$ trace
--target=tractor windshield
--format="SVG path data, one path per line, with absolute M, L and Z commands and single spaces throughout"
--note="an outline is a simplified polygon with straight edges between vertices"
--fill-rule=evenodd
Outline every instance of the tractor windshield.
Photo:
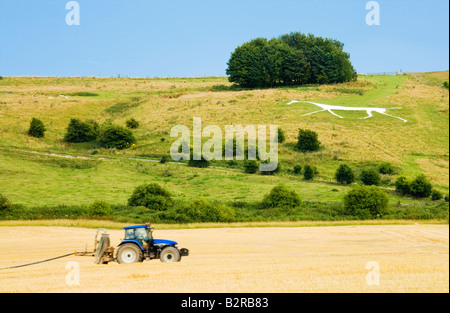
M 144 228 L 138 228 L 136 229 L 135 230 L 135 238 L 139 240 L 149 241 L 148 240 L 148 233 L 146 229 Z

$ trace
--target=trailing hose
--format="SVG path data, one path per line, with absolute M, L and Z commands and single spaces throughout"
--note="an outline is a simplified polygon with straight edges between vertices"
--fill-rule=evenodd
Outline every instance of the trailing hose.
M 46 262 L 62 258 L 70 256 L 75 255 L 72 251 L 72 253 L 59 256 L 52 258 L 39 261 L 36 262 L 19 265 L 9 267 L 1 268 L 0 269 L 1 270 L 11 269 L 16 268 L 24 267 L 37 264 Z

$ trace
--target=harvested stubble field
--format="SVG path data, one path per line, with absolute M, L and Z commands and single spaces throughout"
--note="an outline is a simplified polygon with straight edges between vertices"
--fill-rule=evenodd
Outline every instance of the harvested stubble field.
M 189 248 L 191 255 L 174 264 L 162 263 L 158 260 L 136 264 L 124 265 L 113 263 L 106 265 L 95 265 L 93 257 L 72 256 L 23 268 L 0 270 L 0 292 L 177 292 L 269 292 L 282 292 L 286 293 L 311 292 L 449 292 L 449 225 L 357 225 L 351 226 L 316 227 L 183 229 L 154 231 L 155 238 L 165 238 L 178 241 L 180 246 Z M 92 249 L 95 230 L 79 228 L 34 226 L 19 227 L 0 227 L 0 268 L 32 262 L 65 254 L 75 250 Z M 79 285 L 68 284 L 66 279 L 73 271 L 73 267 L 65 267 L 75 261 L 79 266 Z M 110 230 L 112 246 L 116 246 L 124 235 L 122 230 Z M 370 285 L 376 274 L 376 267 L 366 268 L 369 262 L 376 262 L 379 268 L 379 284 Z

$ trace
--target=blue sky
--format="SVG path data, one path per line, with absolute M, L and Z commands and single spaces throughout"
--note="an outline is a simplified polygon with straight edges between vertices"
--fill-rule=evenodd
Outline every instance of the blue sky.
M 68 0 L 0 0 L 0 76 L 91 76 L 168 77 L 223 76 L 231 53 L 238 45 L 257 37 L 270 38 L 295 31 L 336 39 L 345 44 L 344 50 L 350 53 L 352 62 L 358 73 L 405 72 L 449 70 L 449 2 L 445 0 L 379 0 L 380 10 L 380 26 L 370 26 L 366 25 L 366 6 L 367 0 L 171 0 L 78 0 L 80 8 L 80 26 L 70 26 L 66 25 L 66 15 L 70 12 L 65 8 Z

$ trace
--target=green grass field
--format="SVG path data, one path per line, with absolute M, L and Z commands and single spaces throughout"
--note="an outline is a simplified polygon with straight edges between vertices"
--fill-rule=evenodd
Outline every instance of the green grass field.
M 87 205 L 96 200 L 103 200 L 116 205 L 124 205 L 135 187 L 143 183 L 156 182 L 167 187 L 178 201 L 202 198 L 212 201 L 260 201 L 275 185 L 284 184 L 294 190 L 306 201 L 339 202 L 350 187 L 334 183 L 334 172 L 341 163 L 347 163 L 357 171 L 389 161 L 399 170 L 395 175 L 383 177 L 383 183 L 392 204 L 399 202 L 413 204 L 429 201 L 401 197 L 392 190 L 392 184 L 399 174 L 413 179 L 418 174 L 425 174 L 437 189 L 445 194 L 449 193 L 449 91 L 441 86 L 448 78 L 449 72 L 438 72 L 391 76 L 360 76 L 357 82 L 335 85 L 249 90 L 235 88 L 228 83 L 226 77 L 133 79 L 129 78 L 60 78 L 4 77 L 0 82 L 0 192 L 14 203 L 30 206 Z M 282 172 L 274 176 L 246 175 L 239 166 L 230 168 L 222 161 L 207 169 L 195 169 L 182 164 L 162 164 L 152 161 L 169 154 L 170 146 L 176 138 L 170 138 L 170 129 L 179 123 L 192 128 L 193 117 L 201 117 L 203 126 L 218 125 L 224 130 L 225 125 L 277 125 L 286 132 L 287 141 L 280 145 L 279 154 Z M 100 123 L 111 122 L 123 125 L 132 116 L 142 125 L 134 131 L 137 141 L 136 148 L 120 151 L 99 148 L 97 143 L 67 144 L 62 141 L 70 118 L 93 119 Z M 285 105 L 292 100 L 305 100 L 334 105 L 366 107 L 402 108 L 389 112 L 408 120 L 406 124 L 397 119 L 375 113 L 373 118 L 361 120 L 366 112 L 339 112 L 344 120 L 325 112 L 302 117 L 302 115 L 319 109 L 309 104 Z M 294 150 L 299 127 L 317 131 L 324 148 L 314 153 L 302 153 Z M 320 174 L 314 181 L 308 182 L 290 172 L 295 164 L 311 164 L 317 166 Z M 44 139 L 37 139 L 26 135 L 32 117 L 40 118 L 48 128 Z M 73 155 L 81 158 L 67 158 L 62 155 Z

